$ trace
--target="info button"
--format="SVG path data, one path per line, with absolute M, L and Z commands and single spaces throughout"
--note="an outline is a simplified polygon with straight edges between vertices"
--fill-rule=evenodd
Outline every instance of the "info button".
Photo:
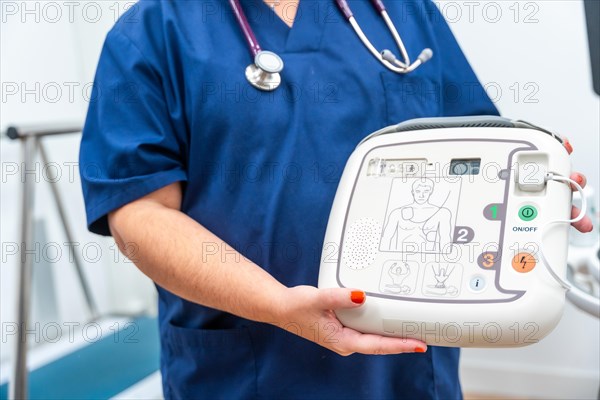
M 531 221 L 535 219 L 536 218 L 538 213 L 536 208 L 534 206 L 530 205 L 526 205 L 522 207 L 521 207 L 518 214 L 520 219 L 524 221 Z

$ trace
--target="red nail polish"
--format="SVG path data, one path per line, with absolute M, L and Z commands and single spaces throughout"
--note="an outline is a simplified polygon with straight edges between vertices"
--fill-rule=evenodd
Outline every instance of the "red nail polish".
M 427 349 L 424 347 L 419 346 L 415 348 L 415 352 L 418 353 L 425 353 Z
M 563 142 L 563 144 L 569 155 L 570 154 L 573 152 L 573 148 L 569 141 L 565 139 Z
M 581 184 L 579 185 L 583 184 L 583 180 L 584 181 L 582 176 L 581 175 L 577 175 L 576 179 L 577 183 Z
M 356 304 L 362 304 L 365 302 L 366 298 L 365 292 L 361 291 L 352 291 L 351 294 L 351 301 Z

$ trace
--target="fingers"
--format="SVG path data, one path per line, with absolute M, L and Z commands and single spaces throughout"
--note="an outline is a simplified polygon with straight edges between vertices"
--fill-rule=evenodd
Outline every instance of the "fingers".
M 573 150 L 573 148 L 569 141 L 566 137 L 563 137 L 563 145 L 567 151 L 569 155 L 572 154 Z
M 337 309 L 352 308 L 360 307 L 366 300 L 366 295 L 364 291 L 352 289 L 340 288 L 329 288 L 327 289 L 319 289 L 319 294 L 317 297 L 318 305 L 320 308 L 333 310 Z
M 580 221 L 572 224 L 576 229 L 583 233 L 587 233 L 593 231 L 593 226 L 592 222 L 590 218 L 586 216 Z M 576 172 L 571 174 L 570 178 L 575 181 L 583 188 L 587 185 L 587 180 L 585 176 L 580 173 Z M 580 214 L 580 209 L 576 207 L 572 207 L 571 218 L 575 218 Z M 571 183 L 571 189 L 575 191 L 576 189 Z
M 586 178 L 583 174 L 576 172 L 572 174 L 571 174 L 570 178 L 575 181 L 583 188 L 585 187 L 587 183 L 587 179 Z M 573 191 L 577 190 L 571 183 L 571 188 Z
M 339 345 L 338 353 L 342 355 L 348 355 L 353 353 L 357 353 L 373 355 L 383 355 L 390 354 L 411 353 L 415 352 L 422 353 L 427 352 L 427 345 L 421 341 L 414 339 L 409 339 L 388 337 L 372 334 L 363 334 L 348 328 L 344 328 L 344 333 L 342 336 L 342 341 Z
M 593 230 L 593 226 L 592 222 L 590 218 L 586 216 L 580 221 L 572 224 L 572 226 L 576 228 L 578 230 L 583 233 L 587 233 L 592 231 Z M 573 205 L 571 213 L 571 217 L 572 219 L 578 216 L 580 212 L 580 209 L 574 206 Z

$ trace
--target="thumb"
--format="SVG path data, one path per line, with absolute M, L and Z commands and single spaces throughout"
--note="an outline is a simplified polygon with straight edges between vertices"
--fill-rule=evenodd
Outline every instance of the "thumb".
M 340 288 L 327 288 L 319 290 L 318 300 L 320 308 L 333 310 L 338 309 L 360 307 L 366 300 L 366 295 L 364 291 L 356 289 Z

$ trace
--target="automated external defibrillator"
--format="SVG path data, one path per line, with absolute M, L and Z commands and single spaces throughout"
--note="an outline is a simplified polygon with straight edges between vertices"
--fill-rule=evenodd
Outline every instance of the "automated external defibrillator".
M 511 347 L 535 343 L 552 331 L 561 318 L 569 283 L 565 282 L 569 223 L 583 218 L 585 211 L 571 221 L 571 183 L 581 191 L 581 186 L 568 178 L 572 168 L 561 136 L 525 122 L 490 116 L 477 117 L 418 119 L 382 129 L 365 138 L 356 148 L 346 164 L 336 195 L 325 236 L 318 287 L 360 288 L 368 294 L 363 307 L 335 312 L 345 326 L 364 332 L 422 340 L 431 345 L 458 347 Z

